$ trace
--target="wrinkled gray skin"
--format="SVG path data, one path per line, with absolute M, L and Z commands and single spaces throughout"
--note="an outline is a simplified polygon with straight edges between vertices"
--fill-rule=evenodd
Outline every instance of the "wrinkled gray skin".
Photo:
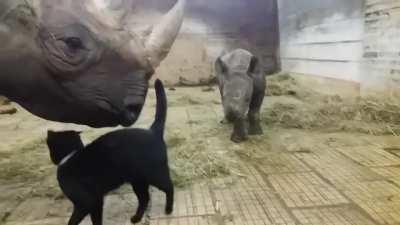
M 247 134 L 252 135 L 257 135 L 263 133 L 260 123 L 260 109 L 265 95 L 266 83 L 265 76 L 261 70 L 261 66 L 258 59 L 249 52 L 242 49 L 237 49 L 229 53 L 223 55 L 218 58 L 215 63 L 215 68 L 221 96 L 226 121 L 233 123 L 234 128 L 230 139 L 235 142 L 241 142 L 247 139 Z M 249 125 L 247 132 L 247 120 Z
M 168 53 L 177 35 L 183 20 L 184 0 L 178 0 L 174 8 L 164 16 L 160 23 L 153 26 L 153 30 L 144 36 L 133 33 L 125 24 L 135 24 L 128 21 L 122 22 L 122 16 L 115 15 L 101 9 L 95 3 L 102 0 L 27 0 L 33 5 L 26 5 L 23 0 L 0 0 L 0 94 L 19 104 L 33 114 L 48 120 L 88 125 L 94 127 L 104 127 L 121 125 L 130 127 L 137 119 L 144 104 L 148 88 L 148 81 L 153 74 L 155 69 Z

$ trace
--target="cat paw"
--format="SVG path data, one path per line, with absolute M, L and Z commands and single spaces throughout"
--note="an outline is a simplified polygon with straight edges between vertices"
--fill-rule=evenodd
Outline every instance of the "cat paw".
M 131 218 L 131 223 L 134 224 L 139 223 L 141 221 L 142 217 L 143 216 L 136 215 L 132 217 Z
M 165 209 L 165 214 L 170 215 L 173 211 L 173 207 L 171 206 L 169 207 L 168 205 Z

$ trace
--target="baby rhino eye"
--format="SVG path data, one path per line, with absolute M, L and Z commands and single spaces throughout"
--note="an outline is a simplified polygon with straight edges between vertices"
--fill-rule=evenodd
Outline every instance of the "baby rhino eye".
M 82 41 L 79 38 L 75 37 L 68 37 L 70 38 L 66 38 L 64 41 L 69 48 L 74 49 L 82 49 L 83 47 Z

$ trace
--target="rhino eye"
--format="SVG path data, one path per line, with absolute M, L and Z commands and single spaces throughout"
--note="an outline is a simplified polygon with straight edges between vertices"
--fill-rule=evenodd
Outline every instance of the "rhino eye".
M 70 38 L 66 38 L 64 41 L 69 48 L 74 49 L 82 49 L 84 48 L 83 45 L 82 41 L 79 38 L 75 37 L 68 37 Z

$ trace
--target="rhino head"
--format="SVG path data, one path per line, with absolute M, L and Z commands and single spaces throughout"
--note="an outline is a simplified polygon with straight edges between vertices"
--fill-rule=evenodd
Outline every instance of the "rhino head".
M 134 31 L 134 22 L 126 19 L 129 12 L 121 9 L 112 10 L 103 0 L 33 0 L 31 15 L 30 19 L 13 12 L 11 7 L 7 16 L 0 16 L 0 61 L 0 95 L 6 96 L 37 116 L 54 121 L 82 124 L 94 127 L 103 127 L 121 125 L 130 127 L 137 119 L 144 104 L 148 88 L 148 82 L 161 62 L 167 55 L 180 29 L 183 19 L 185 0 L 178 0 L 171 10 L 163 16 L 160 23 L 154 25 L 145 35 Z M 0 8 L 7 4 L 1 3 Z M 28 24 L 34 24 L 29 28 Z

